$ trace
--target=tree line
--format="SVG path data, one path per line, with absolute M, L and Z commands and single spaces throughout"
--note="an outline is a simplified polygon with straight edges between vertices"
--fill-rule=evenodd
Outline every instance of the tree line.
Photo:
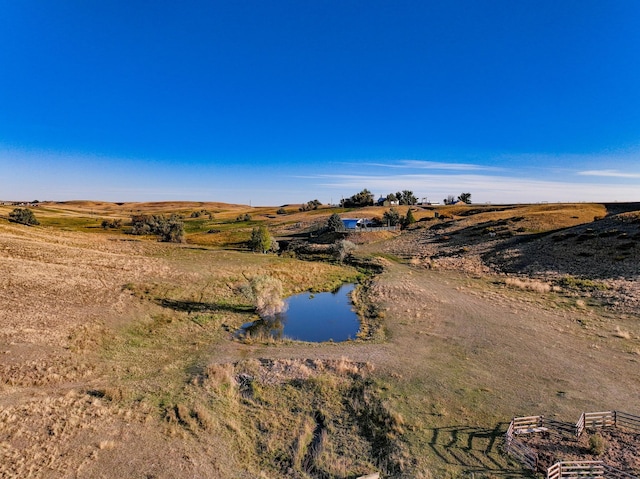
M 443 200 L 444 205 L 449 205 L 454 204 L 459 201 L 460 201 L 466 204 L 471 204 L 471 193 L 466 192 L 468 193 L 462 192 L 457 198 L 457 199 L 452 195 L 448 195 L 448 197 Z
M 366 188 L 348 198 L 343 198 L 340 202 L 340 206 L 346 208 L 357 208 L 361 207 L 372 206 L 376 203 L 374 199 L 374 194 Z M 395 193 L 390 193 L 383 197 L 391 205 L 402 205 L 410 206 L 418 204 L 418 199 L 411 190 L 403 190 Z M 471 193 L 467 192 L 462 192 L 457 198 L 452 194 L 443 200 L 445 205 L 453 204 L 459 200 L 467 204 L 471 204 Z

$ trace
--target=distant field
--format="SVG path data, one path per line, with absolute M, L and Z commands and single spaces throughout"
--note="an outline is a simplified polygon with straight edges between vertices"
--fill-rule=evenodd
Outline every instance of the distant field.
M 500 450 L 501 438 L 512 416 L 542 414 L 575 423 L 581 412 L 616 409 L 640 415 L 640 292 L 636 283 L 640 258 L 640 204 L 485 205 L 413 207 L 417 222 L 402 232 L 353 233 L 346 238 L 359 245 L 354 258 L 342 265 L 326 253 L 333 236 L 322 236 L 320 228 L 334 211 L 345 217 L 381 217 L 387 208 L 297 210 L 300 205 L 255 208 L 219 203 L 111 203 L 78 201 L 40 204 L 32 208 L 41 224 L 30 228 L 7 221 L 12 206 L 0 206 L 0 454 L 0 477 L 89 477 L 352 478 L 375 472 L 398 478 L 533 478 Z M 354 305 L 374 334 L 352 342 L 315 344 L 267 339 L 241 342 L 232 333 L 241 325 L 256 318 L 253 306 L 240 291 L 251 277 L 265 274 L 281 280 L 287 295 L 303 291 L 328 291 L 347 280 L 361 281 Z M 183 244 L 160 243 L 155 237 L 128 234 L 133 214 L 182 215 L 187 239 Z M 321 253 L 307 257 L 283 250 L 281 255 L 252 253 L 245 247 L 253 227 L 263 224 L 283 243 L 308 242 Z M 123 219 L 120 228 L 102 228 L 103 219 Z

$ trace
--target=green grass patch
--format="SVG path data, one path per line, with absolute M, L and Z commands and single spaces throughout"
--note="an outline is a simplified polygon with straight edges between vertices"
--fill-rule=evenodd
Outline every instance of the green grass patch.
M 607 290 L 608 286 L 601 282 L 595 280 L 578 278 L 573 276 L 564 276 L 557 281 L 557 284 L 563 288 L 573 290 L 587 291 L 602 290 Z

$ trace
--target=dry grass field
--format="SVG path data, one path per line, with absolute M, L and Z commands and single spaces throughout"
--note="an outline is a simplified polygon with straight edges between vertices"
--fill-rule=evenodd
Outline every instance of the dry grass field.
M 157 478 L 353 478 L 373 472 L 396 478 L 519 478 L 534 477 L 500 452 L 501 437 L 512 416 L 543 414 L 574 422 L 582 411 L 616 409 L 640 414 L 640 293 L 638 286 L 640 243 L 640 205 L 530 205 L 415 208 L 416 223 L 403 232 L 352 234 L 358 260 L 346 264 L 298 259 L 292 254 L 254 254 L 244 247 L 253 227 L 265 223 L 276 237 L 304 239 L 335 210 L 298 211 L 298 205 L 262 209 L 216 203 L 108 203 L 84 202 L 44 203 L 32 208 L 41 224 L 32 228 L 7 221 L 10 205 L 0 208 L 0 477 Z M 325 292 L 350 279 L 362 282 L 354 303 L 375 334 L 353 341 L 321 344 L 271 340 L 244 342 L 233 338 L 238 326 L 256 318 L 253 307 L 239 291 L 247 279 L 264 273 L 280 279 L 287 295 L 309 290 Z M 186 243 L 159 243 L 156 238 L 127 234 L 131 214 L 176 214 L 185 217 Z M 381 217 L 386 208 L 373 208 L 341 213 L 345 216 Z M 104 219 L 122 219 L 121 228 L 101 228 Z M 373 273 L 366 264 L 383 265 Z

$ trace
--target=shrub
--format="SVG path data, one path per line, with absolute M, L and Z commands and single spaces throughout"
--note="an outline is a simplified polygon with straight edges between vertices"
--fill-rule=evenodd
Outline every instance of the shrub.
M 552 290 L 549 284 L 536 280 L 524 280 L 517 278 L 507 278 L 505 282 L 506 285 L 525 290 L 537 292 L 542 293 L 546 293 Z
M 322 204 L 319 200 L 315 199 L 310 201 L 309 201 L 298 209 L 301 211 L 305 211 L 316 210 Z
M 116 219 L 112 220 L 104 219 L 101 224 L 102 228 L 106 229 L 109 228 L 113 229 L 122 227 L 122 220 L 120 219 Z
M 327 222 L 327 227 L 331 232 L 335 232 L 343 230 L 344 228 L 342 221 L 340 217 L 337 213 L 333 213 L 329 218 Z
M 287 213 L 285 209 L 282 207 L 278 209 L 276 213 L 280 215 L 283 215 Z
M 607 285 L 603 283 L 589 279 L 584 279 L 578 278 L 571 276 L 566 276 L 561 278 L 557 281 L 558 285 L 566 289 L 588 291 L 600 290 L 604 290 L 608 289 Z
M 162 224 L 162 228 L 159 234 L 161 241 L 167 242 L 171 242 L 180 243 L 184 241 L 184 225 L 180 219 L 172 217 Z
M 337 259 L 342 262 L 355 251 L 357 247 L 354 243 L 347 240 L 340 240 L 334 244 L 334 253 Z
M 131 234 L 138 235 L 153 234 L 158 235 L 160 240 L 164 242 L 182 242 L 184 239 L 184 225 L 180 218 L 175 214 L 167 218 L 161 215 L 136 215 L 132 217 L 132 227 Z
M 283 299 L 283 288 L 282 283 L 279 279 L 266 275 L 257 276 L 250 280 L 249 284 L 242 288 L 242 293 L 255 304 L 256 311 L 261 317 L 272 318 L 277 314 L 283 312 L 286 308 L 286 304 Z
M 198 211 L 193 211 L 190 215 L 191 218 L 198 218 L 202 216 L 207 216 L 210 218 L 208 219 L 213 219 L 213 215 L 208 210 L 202 209 Z
M 590 453 L 594 455 L 599 456 L 603 455 L 607 448 L 607 444 L 605 439 L 598 433 L 589 436 L 589 449 Z
M 250 214 L 246 213 L 245 214 L 241 214 L 236 217 L 236 221 L 239 222 L 246 222 L 251 220 L 252 218 Z
M 33 211 L 27 208 L 16 208 L 11 212 L 9 213 L 9 217 L 10 221 L 21 224 L 26 225 L 38 225 L 39 223 L 34 214 Z

